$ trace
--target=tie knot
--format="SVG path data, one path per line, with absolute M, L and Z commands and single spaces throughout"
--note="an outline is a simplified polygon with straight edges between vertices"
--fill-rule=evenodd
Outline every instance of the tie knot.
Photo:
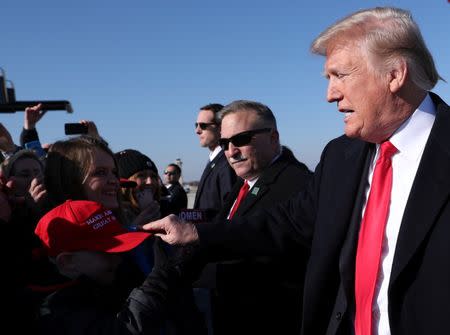
M 380 158 L 382 157 L 385 159 L 389 159 L 398 151 L 396 147 L 389 141 L 386 141 L 382 143 L 381 146 Z
M 246 190 L 246 192 L 249 188 L 249 185 L 246 179 L 244 182 L 244 183 L 241 188 L 242 190 Z

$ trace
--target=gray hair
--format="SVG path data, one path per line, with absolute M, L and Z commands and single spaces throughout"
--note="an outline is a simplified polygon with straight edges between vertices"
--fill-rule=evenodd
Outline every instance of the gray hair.
M 277 125 L 276 120 L 273 113 L 269 107 L 261 103 L 253 101 L 245 100 L 236 100 L 227 105 L 217 114 L 217 120 L 219 125 L 222 119 L 227 115 L 243 111 L 251 111 L 255 112 L 262 126 L 266 126 L 277 130 Z
M 411 81 L 417 86 L 424 90 L 431 90 L 436 84 L 439 79 L 443 80 L 437 72 L 432 56 L 424 41 L 418 26 L 414 21 L 410 12 L 402 9 L 387 7 L 377 7 L 356 12 L 342 19 L 325 30 L 312 42 L 311 49 L 313 53 L 325 56 L 328 50 L 340 43 L 350 40 L 361 43 L 368 50 L 369 54 L 375 56 L 383 62 L 385 68 L 389 68 L 397 61 L 402 58 L 406 61 L 411 77 Z

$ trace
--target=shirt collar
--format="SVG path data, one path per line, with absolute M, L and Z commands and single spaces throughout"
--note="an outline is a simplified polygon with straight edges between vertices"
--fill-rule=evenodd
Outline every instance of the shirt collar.
M 416 161 L 421 158 L 424 149 L 436 116 L 436 109 L 428 93 L 425 98 L 412 115 L 406 120 L 403 123 L 394 133 L 389 140 L 398 150 L 400 154 L 409 160 Z M 377 143 L 377 152 L 381 146 Z
M 255 177 L 257 178 L 253 178 L 252 180 L 247 180 L 248 186 L 249 184 L 249 189 L 250 189 L 255 185 L 259 178 L 260 177 Z
M 219 146 L 217 146 L 214 150 L 210 151 L 209 155 L 209 159 L 210 161 L 214 160 L 214 159 L 222 150 L 223 149 Z

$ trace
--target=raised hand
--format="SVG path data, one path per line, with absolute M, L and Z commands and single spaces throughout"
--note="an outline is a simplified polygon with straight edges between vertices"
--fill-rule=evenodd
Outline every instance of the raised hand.
M 34 129 L 39 120 L 44 116 L 46 112 L 42 108 L 42 104 L 39 104 L 34 106 L 26 108 L 24 114 L 24 129 L 28 130 L 33 129 Z
M 30 196 L 25 199 L 29 202 L 27 203 L 33 207 L 39 206 L 37 207 L 41 206 L 47 197 L 47 191 L 43 182 L 43 180 L 40 176 L 40 178 L 33 178 L 30 185 L 29 192 L 28 190 L 29 195 Z
M 80 123 L 86 125 L 88 129 L 87 134 L 93 137 L 100 138 L 100 136 L 97 128 L 94 122 L 89 120 L 84 120 L 84 119 L 80 121 Z

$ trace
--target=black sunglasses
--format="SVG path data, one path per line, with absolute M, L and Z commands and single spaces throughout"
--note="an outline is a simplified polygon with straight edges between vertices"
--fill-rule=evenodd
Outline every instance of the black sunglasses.
M 255 135 L 259 133 L 271 132 L 272 128 L 261 128 L 263 129 L 258 129 L 245 131 L 237 134 L 229 138 L 223 138 L 219 139 L 219 144 L 222 148 L 225 151 L 229 149 L 229 145 L 230 141 L 235 147 L 240 147 L 249 144 L 254 136 Z
M 201 130 L 206 130 L 208 126 L 216 124 L 212 122 L 211 123 L 197 122 L 195 124 L 195 129 L 197 129 L 197 127 L 200 127 Z
M 171 176 L 176 175 L 176 172 L 166 171 L 164 171 L 164 174 L 167 175 Z

